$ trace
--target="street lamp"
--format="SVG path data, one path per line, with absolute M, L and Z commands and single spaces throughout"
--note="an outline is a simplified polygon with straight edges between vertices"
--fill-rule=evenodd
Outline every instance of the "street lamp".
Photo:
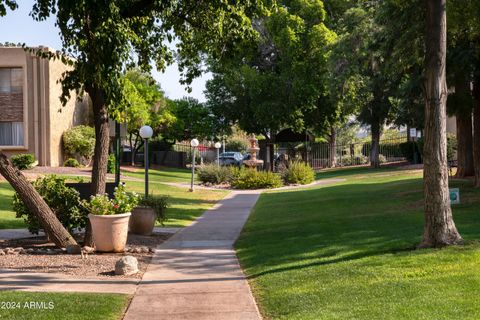
M 195 138 L 190 141 L 190 144 L 192 148 L 192 171 L 191 182 L 191 186 L 190 191 L 193 192 L 194 190 L 194 184 L 195 166 L 195 153 L 196 147 L 200 146 L 199 145 L 199 141 Z
M 217 157 L 217 165 L 220 166 L 219 157 L 219 149 L 221 148 L 222 144 L 220 142 L 216 142 L 214 145 L 215 149 L 216 147 Z
M 148 197 L 149 191 L 148 189 L 149 185 L 148 174 L 149 166 L 148 145 L 148 139 L 150 139 L 153 135 L 153 129 L 149 126 L 145 125 L 147 126 L 142 126 L 139 131 L 139 134 L 142 139 L 144 139 L 144 153 L 145 173 L 145 197 Z

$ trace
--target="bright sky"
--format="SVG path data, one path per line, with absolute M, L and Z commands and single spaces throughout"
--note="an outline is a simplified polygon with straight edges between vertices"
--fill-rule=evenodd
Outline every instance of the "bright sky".
M 36 22 L 28 15 L 33 5 L 33 0 L 16 1 L 20 4 L 17 10 L 8 12 L 6 16 L 0 18 L 0 43 L 8 42 L 17 43 L 25 43 L 29 46 L 37 46 L 41 45 L 56 49 L 61 49 L 61 43 L 59 35 L 59 31 L 55 26 L 53 18 L 43 22 Z M 162 74 L 156 71 L 153 72 L 153 76 L 161 85 L 167 96 L 172 99 L 177 99 L 186 96 L 193 96 L 201 101 L 205 101 L 203 92 L 205 88 L 205 83 L 211 76 L 207 74 L 195 80 L 192 85 L 192 92 L 188 93 L 185 89 L 179 82 L 180 76 L 176 65 L 172 65 Z

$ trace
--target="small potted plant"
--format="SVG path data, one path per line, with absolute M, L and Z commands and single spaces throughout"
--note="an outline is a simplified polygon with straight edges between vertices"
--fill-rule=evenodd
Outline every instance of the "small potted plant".
M 92 234 L 95 245 L 96 251 L 103 252 L 124 252 L 128 234 L 128 225 L 131 214 L 131 210 L 136 206 L 139 200 L 139 196 L 135 193 L 126 192 L 124 186 L 120 185 L 115 190 L 113 199 L 109 199 L 108 195 L 100 195 L 92 196 L 89 201 L 84 201 L 84 206 L 91 212 L 88 216 L 92 227 Z
M 152 232 L 156 221 L 162 224 L 165 219 L 165 213 L 168 206 L 167 201 L 165 197 L 153 196 L 144 197 L 139 199 L 138 206 L 133 209 L 129 224 L 129 231 L 132 233 L 142 235 L 150 235 Z

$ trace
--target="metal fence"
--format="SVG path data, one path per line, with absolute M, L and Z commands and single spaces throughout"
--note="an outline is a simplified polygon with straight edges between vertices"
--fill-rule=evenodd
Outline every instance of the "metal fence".
M 196 149 L 196 162 L 203 163 L 210 163 L 216 161 L 216 154 L 217 150 L 213 147 L 206 146 L 201 144 Z M 187 163 L 191 163 L 192 148 L 189 144 L 185 143 L 178 143 L 173 146 L 173 151 L 186 153 L 187 157 Z
M 335 166 L 347 166 L 364 165 L 370 163 L 370 156 L 372 145 L 370 141 L 366 142 L 361 142 L 337 145 L 335 148 L 335 153 L 336 157 L 330 156 L 333 150 L 329 143 L 313 143 L 307 146 L 307 160 L 314 169 L 320 169 L 332 166 L 332 162 L 336 161 Z M 401 148 L 401 144 L 407 141 L 407 136 L 398 138 L 381 140 L 379 145 L 380 163 L 386 163 L 397 162 L 406 160 Z

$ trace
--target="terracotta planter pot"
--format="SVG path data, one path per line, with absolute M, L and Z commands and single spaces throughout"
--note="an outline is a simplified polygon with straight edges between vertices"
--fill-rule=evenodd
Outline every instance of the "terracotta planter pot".
M 152 232 L 155 225 L 156 218 L 156 214 L 153 208 L 147 207 L 137 207 L 132 210 L 132 215 L 129 222 L 129 231 L 132 233 L 142 235 L 150 235 Z
M 131 213 L 123 213 L 125 214 L 107 215 L 96 215 L 90 214 L 88 215 L 92 228 L 92 234 L 96 249 L 96 251 L 103 252 L 124 252 L 128 234 L 128 224 Z

